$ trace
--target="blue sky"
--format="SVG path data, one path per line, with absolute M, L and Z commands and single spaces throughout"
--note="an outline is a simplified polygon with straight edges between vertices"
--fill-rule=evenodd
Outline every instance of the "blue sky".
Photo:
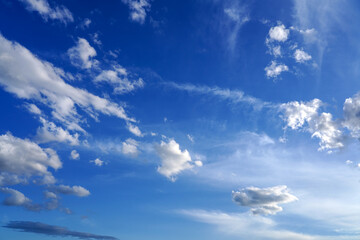
M 310 1 L 305 0 L 275 1 L 198 0 L 192 1 L 140 0 L 77 1 L 63 0 L 0 0 L 0 111 L 0 220 L 0 236 L 8 239 L 51 240 L 54 236 L 66 239 L 210 239 L 289 239 L 306 240 L 358 239 L 360 232 L 359 182 L 360 92 L 359 72 L 360 31 L 356 23 L 360 21 L 359 1 Z

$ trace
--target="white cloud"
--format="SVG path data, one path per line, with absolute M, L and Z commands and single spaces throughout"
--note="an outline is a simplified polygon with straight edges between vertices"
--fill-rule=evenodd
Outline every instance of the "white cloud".
M 95 164 L 95 165 L 100 167 L 104 165 L 104 161 L 103 161 L 98 158 L 94 160 L 91 160 L 90 162 Z
M 288 38 L 290 32 L 288 28 L 287 30 L 283 24 L 270 28 L 269 33 L 270 41 L 274 41 L 285 42 Z
M 53 8 L 50 6 L 47 0 L 18 0 L 24 3 L 29 11 L 35 11 L 39 13 L 45 21 L 49 20 L 47 19 L 58 20 L 64 23 L 73 22 L 74 20 L 71 12 L 66 7 L 62 6 L 56 6 Z
M 272 48 L 271 49 L 271 54 L 275 56 L 276 57 L 278 57 L 282 55 L 281 51 L 281 47 L 280 46 L 276 46 Z
M 114 89 L 114 93 L 119 94 L 123 94 L 131 92 L 139 88 L 141 88 L 145 86 L 144 82 L 141 77 L 136 80 L 129 80 L 128 75 L 128 73 L 126 69 L 118 65 L 113 67 L 115 69 L 113 70 L 104 70 L 96 77 L 94 81 L 97 82 L 106 82 L 110 84 Z
M 131 20 L 137 22 L 141 24 L 144 24 L 148 10 L 149 12 L 151 7 L 150 2 L 149 0 L 122 0 L 123 2 L 124 3 L 128 5 L 130 10 L 130 16 Z
M 346 99 L 343 106 L 344 119 L 342 123 L 343 126 L 350 130 L 351 135 L 354 137 L 359 138 L 360 136 L 360 93 L 358 93 L 351 97 Z
M 9 133 L 0 136 L 0 182 L 6 183 L 8 185 L 16 184 L 31 177 L 42 177 L 40 183 L 48 184 L 56 182 L 50 171 L 48 171 L 48 166 L 56 170 L 62 167 L 62 164 L 55 151 L 49 148 L 43 149 L 36 144 L 26 139 L 24 140 L 13 136 Z
M 77 160 L 80 158 L 80 154 L 75 150 L 72 150 L 70 155 L 71 157 L 72 158 L 70 159 Z
M 302 63 L 311 59 L 313 58 L 309 55 L 309 54 L 302 50 L 298 49 L 297 48 L 294 54 L 294 57 L 296 61 L 297 62 Z
M 230 33 L 228 39 L 228 43 L 229 49 L 233 51 L 235 48 L 239 31 L 243 24 L 244 24 L 249 21 L 249 18 L 247 14 L 247 9 L 245 9 L 242 5 L 241 7 L 236 4 L 233 4 L 233 6 L 224 9 L 224 12 L 229 19 L 231 20 L 231 24 L 228 24 L 228 28 L 230 29 Z
M 78 38 L 78 40 L 77 45 L 76 45 L 68 50 L 67 52 L 73 65 L 80 67 L 84 69 L 89 69 L 97 64 L 97 62 L 98 61 L 91 59 L 97 55 L 97 54 L 95 50 L 89 43 L 86 39 L 82 38 Z
M 282 211 L 282 207 L 278 206 L 280 204 L 289 203 L 298 200 L 294 195 L 290 194 L 286 186 L 274 186 L 276 187 L 263 188 L 251 187 L 245 188 L 239 191 L 232 191 L 232 198 L 235 203 L 242 206 L 251 207 L 251 212 L 255 215 L 261 214 L 264 215 L 272 214 L 273 215 L 278 212 Z
M 288 66 L 287 66 L 284 64 L 279 64 L 275 61 L 271 61 L 271 64 L 266 67 L 265 66 L 266 76 L 269 77 L 276 78 L 278 76 L 283 72 L 289 70 Z
M 168 143 L 162 142 L 156 148 L 157 153 L 161 159 L 161 164 L 158 168 L 157 171 L 161 174 L 165 176 L 173 181 L 175 181 L 177 175 L 181 172 L 185 170 L 190 169 L 194 167 L 190 154 L 187 150 L 181 151 L 179 144 L 175 140 L 171 139 Z M 200 164 L 198 163 L 195 165 L 199 166 Z
M 329 113 L 324 113 L 319 114 L 318 111 L 322 103 L 319 99 L 315 99 L 307 103 L 295 101 L 280 105 L 281 110 L 284 112 L 284 119 L 286 122 L 288 127 L 292 129 L 299 129 L 304 127 L 307 122 L 307 126 L 305 129 L 312 134 L 312 137 L 316 137 L 320 139 L 320 146 L 319 150 L 328 150 L 340 148 L 344 147 L 344 138 L 342 132 L 338 128 L 338 124 L 332 120 L 332 115 Z
M 92 22 L 89 18 L 85 18 L 80 25 L 81 28 L 86 29 L 84 28 L 89 28 L 89 27 Z
M 35 104 L 26 104 L 26 109 L 27 107 L 28 111 L 36 115 L 41 115 L 42 112 L 41 111 Z
M 143 135 L 141 131 L 138 126 L 134 125 L 129 122 L 127 122 L 127 127 L 130 132 L 139 137 L 142 137 Z
M 4 205 L 9 206 L 19 206 L 23 207 L 28 210 L 33 211 L 39 211 L 41 210 L 41 206 L 36 204 L 33 204 L 31 200 L 28 198 L 22 193 L 16 190 L 9 188 L 5 187 L 1 187 L 0 190 L 0 191 L 11 196 L 6 197 L 4 201 L 3 202 Z
M 54 192 L 59 194 L 72 195 L 80 197 L 85 197 L 90 195 L 90 191 L 80 186 L 72 186 L 72 187 L 64 185 L 60 185 L 58 186 L 54 186 L 50 189 Z
M 43 126 L 38 128 L 37 130 L 37 134 L 35 138 L 38 143 L 57 142 L 65 142 L 70 144 L 71 145 L 79 145 L 79 134 L 77 133 L 73 134 L 69 133 L 69 131 L 55 125 L 55 123 L 47 121 L 47 120 L 41 117 L 40 116 L 40 120 L 43 125 Z
M 122 144 L 122 153 L 126 155 L 137 155 L 139 151 L 138 150 L 138 142 L 133 139 L 129 138 L 124 142 Z
M 221 232 L 230 235 L 239 237 L 242 239 L 265 240 L 312 240 L 319 239 L 318 236 L 313 236 L 295 232 L 281 229 L 277 225 L 272 219 L 260 216 L 250 216 L 246 213 L 239 214 L 235 213 L 228 213 L 220 211 L 211 211 L 201 210 L 195 209 L 197 210 L 182 210 L 178 212 L 181 214 L 187 216 L 197 221 L 213 225 Z
M 49 63 L 39 59 L 28 50 L 17 43 L 10 42 L 0 34 L 0 84 L 6 91 L 14 94 L 19 98 L 38 101 L 52 108 L 52 116 L 66 124 L 68 129 L 84 131 L 78 124 L 82 121 L 75 107 L 79 107 L 85 112 L 95 118 L 101 113 L 118 117 L 130 121 L 135 121 L 128 117 L 122 107 L 108 100 L 94 95 L 82 89 L 76 88 L 66 83 L 61 77 L 57 68 Z M 22 71 L 17 70 L 22 68 Z
M 56 194 L 50 191 L 46 191 L 44 192 L 45 198 L 50 199 L 57 199 L 58 198 Z

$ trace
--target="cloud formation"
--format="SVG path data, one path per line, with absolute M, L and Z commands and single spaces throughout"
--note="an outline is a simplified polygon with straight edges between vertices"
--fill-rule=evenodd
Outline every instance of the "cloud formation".
M 239 191 L 232 191 L 232 198 L 235 203 L 241 206 L 251 207 L 251 212 L 255 215 L 261 214 L 262 215 L 266 215 L 270 214 L 273 215 L 283 210 L 279 205 L 280 204 L 289 203 L 298 200 L 294 195 L 290 194 L 286 186 L 274 186 L 276 187 L 263 188 L 251 187 L 245 188 Z
M 96 51 L 89 43 L 86 39 L 82 38 L 78 38 L 78 40 L 77 45 L 71 48 L 67 51 L 68 54 L 72 64 L 81 68 L 85 69 L 89 69 L 97 64 L 97 62 L 98 61 L 91 59 L 97 55 Z
M 39 145 L 26 139 L 21 139 L 13 136 L 9 133 L 0 136 L 0 186 L 17 184 L 22 182 L 26 182 L 28 178 L 35 177 L 40 178 L 39 183 L 47 184 L 51 184 L 55 182 L 55 179 L 52 174 L 48 169 L 49 168 L 58 169 L 62 167 L 62 163 L 55 151 L 49 148 L 42 149 Z
M 130 17 L 132 21 L 137 22 L 141 24 L 144 24 L 148 10 L 149 12 L 151 7 L 150 2 L 149 0 L 122 0 L 123 2 L 123 3 L 127 4 L 130 10 Z
M 269 31 L 269 39 L 270 41 L 274 41 L 285 42 L 288 38 L 290 32 L 288 28 L 287 30 L 283 24 L 276 26 L 271 28 Z
M 81 239 L 86 239 L 107 240 L 117 240 L 117 238 L 110 236 L 106 236 L 93 234 L 89 233 L 73 231 L 66 228 L 52 225 L 50 225 L 38 222 L 24 221 L 12 221 L 3 226 L 6 228 L 18 230 L 22 232 L 25 232 L 41 234 L 50 236 L 71 237 L 75 237 Z
M 0 34 L 0 84 L 6 91 L 14 94 L 19 98 L 29 100 L 35 100 L 44 104 L 52 109 L 52 116 L 66 125 L 68 129 L 82 131 L 84 130 L 79 126 L 82 119 L 77 111 L 76 107 L 80 108 L 91 116 L 97 119 L 98 113 L 117 117 L 129 121 L 135 121 L 129 118 L 121 106 L 108 100 L 97 96 L 90 93 L 85 90 L 74 87 L 66 83 L 62 78 L 60 73 L 62 70 L 54 67 L 52 64 L 39 59 L 28 50 L 19 44 L 9 41 Z M 20 67 L 23 71 L 17 71 Z
M 90 195 L 90 194 L 89 190 L 85 189 L 84 187 L 78 186 L 72 186 L 72 187 L 64 185 L 58 185 L 60 186 L 55 186 L 51 187 L 51 190 L 55 193 L 57 193 L 67 195 L 72 195 L 80 197 L 86 197 Z
M 18 0 L 24 3 L 29 11 L 34 11 L 39 13 L 46 22 L 48 19 L 57 20 L 62 21 L 60 22 L 66 23 L 73 22 L 74 20 L 71 12 L 66 7 L 62 6 L 55 6 L 53 9 L 50 5 L 47 0 Z
M 294 57 L 296 61 L 297 62 L 302 63 L 306 61 L 311 60 L 312 58 L 309 54 L 302 50 L 298 49 L 296 49 L 296 51 L 294 53 Z
M 161 164 L 158 168 L 157 171 L 171 180 L 174 181 L 176 180 L 176 175 L 185 170 L 190 169 L 194 167 L 190 154 L 187 150 L 181 151 L 179 144 L 174 140 L 172 139 L 167 142 L 162 141 L 156 148 L 157 153 L 161 159 Z M 200 161 L 196 165 L 201 167 Z
M 268 77 L 275 78 L 279 76 L 282 72 L 285 72 L 289 70 L 288 66 L 287 66 L 284 64 L 279 64 L 275 61 L 271 61 L 271 64 L 266 67 L 265 68 L 266 76 Z
M 126 155 L 130 155 L 135 156 L 139 153 L 138 149 L 138 145 L 139 145 L 137 141 L 133 139 L 129 138 L 124 142 L 122 144 L 122 153 Z

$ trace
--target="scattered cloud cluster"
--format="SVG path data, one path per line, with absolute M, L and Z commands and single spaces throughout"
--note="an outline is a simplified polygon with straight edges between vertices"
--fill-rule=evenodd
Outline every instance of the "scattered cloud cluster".
M 269 33 L 269 39 L 270 41 L 274 41 L 285 42 L 288 38 L 290 33 L 289 29 L 285 29 L 287 28 L 282 24 L 278 24 L 280 25 L 270 28 Z
M 161 159 L 161 164 L 157 169 L 159 173 L 165 176 L 174 182 L 176 179 L 176 175 L 185 170 L 193 168 L 195 166 L 201 166 L 203 162 L 199 161 L 193 164 L 190 154 L 187 150 L 181 151 L 179 144 L 175 140 L 171 139 L 167 142 L 162 141 L 156 148 L 157 153 Z
M 50 5 L 47 0 L 18 0 L 24 3 L 29 11 L 34 11 L 39 13 L 45 21 L 49 20 L 47 19 L 58 20 L 66 24 L 67 23 L 75 21 L 70 10 L 63 6 L 55 6 L 53 9 Z
M 23 207 L 28 210 L 33 211 L 40 211 L 41 207 L 40 205 L 34 204 L 33 205 L 32 201 L 28 198 L 22 193 L 16 190 L 6 187 L 1 187 L 0 190 L 2 193 L 9 195 L 10 196 L 6 197 L 3 203 L 4 205 L 9 206 L 18 206 Z
M 89 190 L 88 190 L 83 187 L 79 186 L 75 186 L 59 185 L 60 186 L 55 186 L 51 187 L 51 190 L 55 193 L 67 195 L 72 195 L 80 197 L 85 197 L 90 195 L 90 194 Z
M 144 25 L 146 17 L 148 11 L 150 11 L 151 3 L 150 5 L 150 0 L 121 0 L 124 2 L 123 3 L 127 4 L 130 10 L 130 17 L 132 21 L 137 22 Z
M 263 188 L 251 187 L 245 188 L 239 191 L 232 191 L 232 198 L 235 203 L 241 206 L 251 207 L 251 212 L 255 215 L 266 215 L 270 214 L 273 215 L 283 210 L 279 205 L 280 204 L 289 203 L 298 200 L 295 196 L 289 193 L 287 186 L 274 186 L 276 187 Z
M 116 94 L 123 94 L 131 92 L 137 89 L 137 88 L 141 88 L 145 85 L 143 80 L 144 79 L 140 78 L 136 80 L 129 80 L 129 75 L 126 69 L 121 66 L 117 65 L 118 66 L 113 66 L 114 70 L 104 70 L 96 77 L 94 81 L 98 83 L 103 82 L 105 82 L 113 86 L 114 92 Z
M 45 224 L 44 223 L 27 221 L 12 221 L 3 226 L 6 228 L 18 230 L 24 232 L 34 233 L 41 234 L 49 236 L 68 237 L 75 237 L 81 239 L 87 239 L 108 240 L 117 240 L 117 238 L 109 236 L 98 235 L 84 232 L 79 232 L 70 230 L 64 227 L 57 226 Z

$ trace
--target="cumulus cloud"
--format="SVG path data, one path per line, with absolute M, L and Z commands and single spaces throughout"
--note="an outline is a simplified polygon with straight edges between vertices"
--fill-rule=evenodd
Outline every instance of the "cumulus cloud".
M 64 185 L 60 185 L 58 186 L 54 186 L 50 189 L 54 192 L 60 194 L 68 195 L 72 195 L 80 197 L 85 197 L 90 195 L 90 191 L 81 186 L 72 186 L 72 187 Z
M 12 221 L 3 226 L 6 228 L 18 230 L 22 232 L 26 232 L 46 235 L 48 236 L 71 237 L 75 237 L 81 239 L 87 239 L 108 240 L 117 240 L 117 238 L 109 236 L 98 235 L 89 233 L 73 231 L 68 229 L 67 228 L 58 226 L 50 225 L 38 222 L 22 221 Z
M 98 158 L 94 160 L 91 160 L 90 162 L 95 164 L 95 165 L 100 167 L 104 165 L 104 161 L 103 161 Z
M 1 187 L 0 190 L 0 192 L 10 195 L 11 196 L 6 197 L 4 201 L 3 202 L 4 205 L 9 206 L 18 206 L 26 208 L 27 210 L 34 211 L 39 211 L 41 210 L 41 206 L 39 205 L 33 204 L 31 200 L 28 198 L 22 193 L 16 190 L 9 188 L 5 187 Z
M 360 136 L 360 93 L 358 93 L 351 97 L 346 99 L 343 106 L 344 119 L 342 123 L 343 126 L 350 130 L 351 135 L 354 137 L 359 138 Z
M 305 129 L 312 134 L 312 137 L 316 137 L 320 139 L 320 146 L 319 150 L 328 150 L 340 148 L 344 147 L 344 137 L 337 123 L 332 120 L 332 114 L 323 112 L 324 113 L 319 114 L 318 109 L 322 106 L 322 102 L 318 99 L 313 100 L 308 102 L 298 102 L 296 101 L 283 104 L 280 107 L 284 114 L 283 116 L 288 128 L 289 127 L 292 129 L 301 129 L 307 124 Z
M 72 150 L 70 155 L 71 159 L 76 160 L 78 160 L 80 158 L 80 154 L 75 150 Z
M 41 177 L 40 183 L 47 184 L 55 183 L 55 179 L 52 174 L 48 169 L 50 167 L 56 170 L 62 167 L 62 164 L 58 156 L 55 151 L 49 148 L 43 149 L 35 143 L 30 141 L 31 140 L 17 138 L 8 133 L 0 136 L 0 184 L 7 185 L 13 185 L 22 182 L 31 177 Z
M 78 38 L 78 40 L 77 45 L 76 45 L 68 50 L 67 52 L 73 65 L 80 67 L 84 69 L 89 69 L 95 65 L 96 65 L 98 61 L 91 59 L 97 55 L 97 54 L 95 50 L 89 43 L 86 39 L 82 38 Z
M 311 59 L 312 58 L 309 54 L 302 50 L 298 49 L 297 48 L 294 54 L 294 59 L 295 57 L 296 62 L 302 63 Z
M 40 120 L 43 125 L 43 126 L 38 128 L 37 130 L 37 134 L 35 138 L 38 143 L 57 142 L 62 142 L 67 143 L 71 145 L 79 145 L 79 134 L 77 133 L 72 134 L 67 130 L 55 125 L 55 123 L 47 121 L 47 120 L 41 117 L 40 116 Z
M 271 61 L 271 64 L 266 67 L 265 68 L 266 76 L 268 77 L 275 78 L 281 74 L 281 73 L 289 70 L 288 66 L 287 66 L 284 64 L 279 64 L 275 61 Z
M 288 38 L 290 32 L 288 28 L 287 30 L 283 24 L 280 25 L 276 26 L 271 28 L 269 31 L 269 41 L 274 41 L 285 42 Z
M 158 168 L 157 171 L 171 180 L 174 181 L 176 180 L 176 175 L 185 170 L 190 169 L 194 167 L 190 154 L 187 150 L 181 151 L 179 144 L 174 140 L 172 139 L 167 142 L 162 141 L 156 148 L 157 153 L 161 159 L 161 164 Z M 198 163 L 195 165 L 200 166 L 200 164 Z
M 53 117 L 62 122 L 66 125 L 68 129 L 84 131 L 78 124 L 82 121 L 81 117 L 77 111 L 76 107 L 80 108 L 91 116 L 97 118 L 99 113 L 118 117 L 127 121 L 135 121 L 127 116 L 123 108 L 117 104 L 105 99 L 92 94 L 82 89 L 76 88 L 68 84 L 64 81 L 59 73 L 58 69 L 49 63 L 39 59 L 28 50 L 19 44 L 9 41 L 0 34 L 0 84 L 6 91 L 14 94 L 20 98 L 30 100 L 35 100 L 44 104 L 51 108 Z M 17 70 L 22 68 L 22 71 Z
M 279 205 L 280 204 L 289 203 L 298 200 L 294 195 L 290 194 L 286 186 L 274 186 L 276 187 L 263 188 L 251 187 L 245 188 L 239 191 L 232 191 L 232 198 L 235 203 L 242 206 L 251 207 L 251 212 L 255 215 L 261 214 L 264 215 L 272 214 L 273 215 L 283 210 Z
M 64 23 L 73 22 L 74 20 L 71 12 L 66 7 L 62 6 L 56 6 L 52 8 L 48 2 L 47 0 L 18 0 L 24 3 L 29 11 L 33 11 L 37 12 L 41 15 L 43 19 L 47 21 L 48 19 L 57 20 L 58 20 Z
M 126 69 L 118 65 L 117 66 L 113 66 L 114 70 L 104 70 L 96 77 L 94 81 L 98 83 L 101 82 L 105 82 L 111 85 L 114 89 L 114 93 L 119 94 L 123 94 L 131 92 L 135 90 L 144 86 L 144 82 L 141 77 L 136 80 L 129 80 L 129 75 Z
M 128 155 L 135 155 L 135 156 L 139 153 L 138 148 L 138 142 L 136 140 L 130 138 L 128 139 L 122 143 L 122 153 Z
M 151 7 L 150 2 L 149 0 L 122 0 L 123 3 L 127 4 L 130 10 L 130 17 L 132 21 L 137 22 L 141 24 L 144 24 L 148 10 L 149 12 Z

